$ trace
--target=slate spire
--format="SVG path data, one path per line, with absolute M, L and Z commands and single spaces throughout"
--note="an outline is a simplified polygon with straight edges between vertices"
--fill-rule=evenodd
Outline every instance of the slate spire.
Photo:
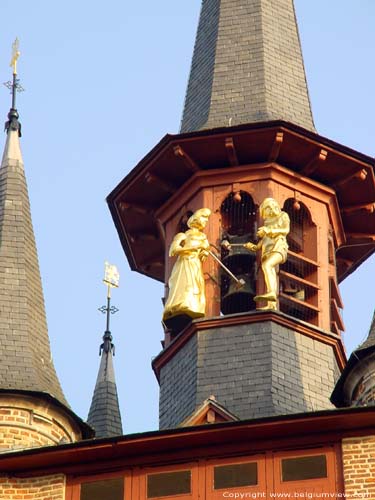
M 119 276 L 116 267 L 106 263 L 106 268 L 104 282 L 108 286 L 107 301 L 106 306 L 102 306 L 99 310 L 106 314 L 106 329 L 103 336 L 103 343 L 101 344 L 99 353 L 101 357 L 100 365 L 96 383 L 88 417 L 88 424 L 95 429 L 95 437 L 99 438 L 122 435 L 122 424 L 113 363 L 114 347 L 112 335 L 110 331 L 110 315 L 115 313 L 119 310 L 111 304 L 111 297 L 110 293 L 111 287 L 118 287 Z
M 0 375 L 0 390 L 30 391 L 50 394 L 66 406 L 66 401 L 56 374 L 52 359 L 47 328 L 44 301 L 37 253 L 31 217 L 28 193 L 20 144 L 20 126 L 18 113 L 15 107 L 15 94 L 18 82 L 14 71 L 13 83 L 9 82 L 12 93 L 12 104 L 5 127 L 7 136 L 0 168 Z
M 356 350 L 356 352 L 359 351 L 361 352 L 366 350 L 367 349 L 371 349 L 375 350 L 375 313 L 374 311 L 371 324 L 368 335 L 366 339 Z
M 368 335 L 365 341 L 356 348 L 352 353 L 346 365 L 337 382 L 331 397 L 331 401 L 338 407 L 375 405 L 375 311 L 374 313 Z
M 203 0 L 190 75 L 186 96 L 181 128 L 181 132 L 186 132 L 254 122 L 263 122 L 273 120 L 284 120 L 314 131 L 314 127 L 297 25 L 295 15 L 293 0 Z
M 101 360 L 95 388 L 88 417 L 88 422 L 90 426 L 94 428 L 96 438 L 122 435 L 122 424 L 117 392 L 113 362 L 113 345 L 111 341 L 112 336 L 105 339 L 104 335 L 104 342 L 101 348 Z

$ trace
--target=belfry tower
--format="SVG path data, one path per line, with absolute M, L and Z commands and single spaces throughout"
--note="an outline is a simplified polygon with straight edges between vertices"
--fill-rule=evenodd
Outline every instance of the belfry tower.
M 180 134 L 165 136 L 160 142 L 109 195 L 108 203 L 123 246 L 132 269 L 165 283 L 168 297 L 168 281 L 174 262 L 167 254 L 175 234 L 186 231 L 186 223 L 192 213 L 203 207 L 210 209 L 211 215 L 205 231 L 212 250 L 235 276 L 246 284 L 238 288 L 210 255 L 204 263 L 206 316 L 183 324 L 166 324 L 163 351 L 153 360 L 153 368 L 160 384 L 160 428 L 166 428 L 197 423 L 271 416 L 332 408 L 329 398 L 346 361 L 341 335 L 344 327 L 341 315 L 342 302 L 337 285 L 374 252 L 375 224 L 374 208 L 375 188 L 372 159 L 317 134 L 314 129 L 294 9 L 293 0 L 203 0 Z M 262 223 L 258 209 L 265 198 L 274 198 L 290 219 L 288 260 L 278 268 L 278 297 L 276 311 L 257 307 L 253 297 L 265 292 L 260 259 L 237 244 L 256 241 L 258 228 Z
M 19 83 L 16 70 L 16 64 L 19 53 L 16 39 L 13 54 L 13 81 L 8 83 L 12 93 L 12 105 L 5 126 L 7 137 L 0 168 L 0 359 L 0 451 L 57 444 L 61 442 L 73 442 L 92 435 L 92 431 L 69 407 L 64 396 L 53 365 L 49 342 L 41 281 L 23 162 L 20 146 L 21 127 L 15 101 Z

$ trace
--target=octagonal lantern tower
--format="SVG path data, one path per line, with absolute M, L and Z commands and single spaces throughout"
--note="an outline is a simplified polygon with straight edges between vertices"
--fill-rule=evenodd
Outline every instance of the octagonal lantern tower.
M 375 232 L 375 185 L 373 159 L 318 135 L 313 128 L 292 0 L 269 2 L 264 0 L 211 2 L 204 0 L 182 124 L 183 134 L 166 136 L 109 195 L 108 203 L 124 249 L 132 269 L 165 283 L 166 289 L 173 262 L 167 255 L 174 234 L 184 229 L 188 216 L 197 209 L 207 207 L 213 212 L 205 231 L 213 249 L 234 273 L 247 282 L 243 290 L 235 289 L 212 258 L 204 262 L 207 305 L 205 318 L 193 321 L 184 328 L 166 329 L 162 352 L 154 360 L 153 367 L 160 384 L 160 424 L 162 428 L 177 426 L 187 419 L 211 396 L 232 415 L 241 419 L 330 408 L 329 397 L 346 360 L 341 334 L 344 329 L 341 313 L 342 305 L 338 284 L 374 252 Z M 291 220 L 288 261 L 279 268 L 279 302 L 277 311 L 257 311 L 253 296 L 265 290 L 258 260 L 247 252 L 225 251 L 221 244 L 224 239 L 234 242 L 254 241 L 259 220 L 259 206 L 266 197 L 275 198 Z M 242 38 L 243 28 L 230 35 L 225 28 L 237 24 L 254 31 L 258 42 L 250 48 L 252 37 Z M 264 55 L 280 46 L 290 47 L 293 62 L 282 52 L 277 61 Z M 241 65 L 237 58 L 257 50 L 259 44 L 263 59 L 251 58 Z M 253 79 L 243 78 L 246 64 L 260 77 Z M 259 24 L 274 23 L 274 40 Z M 271 74 L 276 95 L 267 91 L 267 79 Z M 283 16 L 271 16 L 270 8 L 283 10 Z M 256 102 L 247 100 L 249 96 L 264 95 Z M 203 54 L 211 54 L 209 69 L 204 58 Z M 290 84 L 290 78 L 300 81 L 296 87 Z M 280 95 L 289 102 L 279 104 Z M 228 44 L 235 44 L 227 54 Z M 216 39 L 215 50 L 210 46 Z

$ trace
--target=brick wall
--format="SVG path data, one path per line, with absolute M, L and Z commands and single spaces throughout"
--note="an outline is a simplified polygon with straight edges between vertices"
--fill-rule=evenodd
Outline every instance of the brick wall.
M 4 476 L 0 476 L 0 498 L 5 500 L 64 500 L 65 496 L 65 476 L 61 475 L 56 475 L 52 476 L 47 476 L 43 477 L 22 479 L 18 478 L 12 478 Z
M 18 395 L 4 394 L 0 396 L 0 453 L 14 450 L 59 444 L 77 441 L 81 438 L 81 434 L 78 428 L 64 412 L 50 403 L 36 397 L 25 395 Z
M 366 436 L 360 437 L 344 439 L 342 443 L 343 463 L 344 476 L 345 492 L 348 497 L 359 498 L 364 498 L 375 499 L 375 436 Z

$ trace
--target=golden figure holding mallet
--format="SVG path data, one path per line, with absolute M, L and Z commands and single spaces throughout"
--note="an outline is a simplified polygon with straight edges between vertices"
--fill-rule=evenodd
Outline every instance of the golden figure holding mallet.
M 288 214 L 280 209 L 278 202 L 272 198 L 265 198 L 259 208 L 264 225 L 258 228 L 257 235 L 259 239 L 257 243 L 249 242 L 241 245 L 251 252 L 255 252 L 261 249 L 261 264 L 266 287 L 266 293 L 254 297 L 254 301 L 266 301 L 267 305 L 263 309 L 276 309 L 277 298 L 278 294 L 277 271 L 278 265 L 284 263 L 287 258 L 288 246 L 286 238 L 290 230 L 290 220 Z M 227 241 L 223 241 L 222 245 L 229 249 L 232 245 Z
M 169 257 L 178 256 L 173 268 L 169 280 L 169 293 L 168 298 L 165 304 L 163 315 L 163 321 L 166 321 L 175 316 L 186 315 L 192 319 L 204 316 L 206 303 L 205 294 L 205 284 L 203 272 L 202 263 L 209 254 L 210 245 L 206 236 L 203 231 L 211 214 L 211 210 L 207 208 L 203 208 L 198 210 L 188 219 L 187 224 L 189 228 L 186 232 L 179 232 L 174 238 L 170 247 L 169 253 Z
M 173 268 L 169 280 L 169 293 L 168 298 L 165 304 L 163 315 L 163 321 L 169 323 L 168 320 L 177 316 L 186 316 L 193 319 L 205 316 L 206 299 L 205 292 L 205 282 L 203 271 L 202 263 L 208 256 L 212 256 L 215 260 L 236 283 L 239 288 L 245 285 L 244 281 L 236 277 L 220 260 L 217 255 L 210 250 L 210 244 L 203 230 L 212 211 L 206 207 L 198 210 L 188 219 L 187 224 L 189 228 L 186 232 L 179 232 L 174 238 L 171 244 L 169 252 L 169 257 L 178 256 Z

